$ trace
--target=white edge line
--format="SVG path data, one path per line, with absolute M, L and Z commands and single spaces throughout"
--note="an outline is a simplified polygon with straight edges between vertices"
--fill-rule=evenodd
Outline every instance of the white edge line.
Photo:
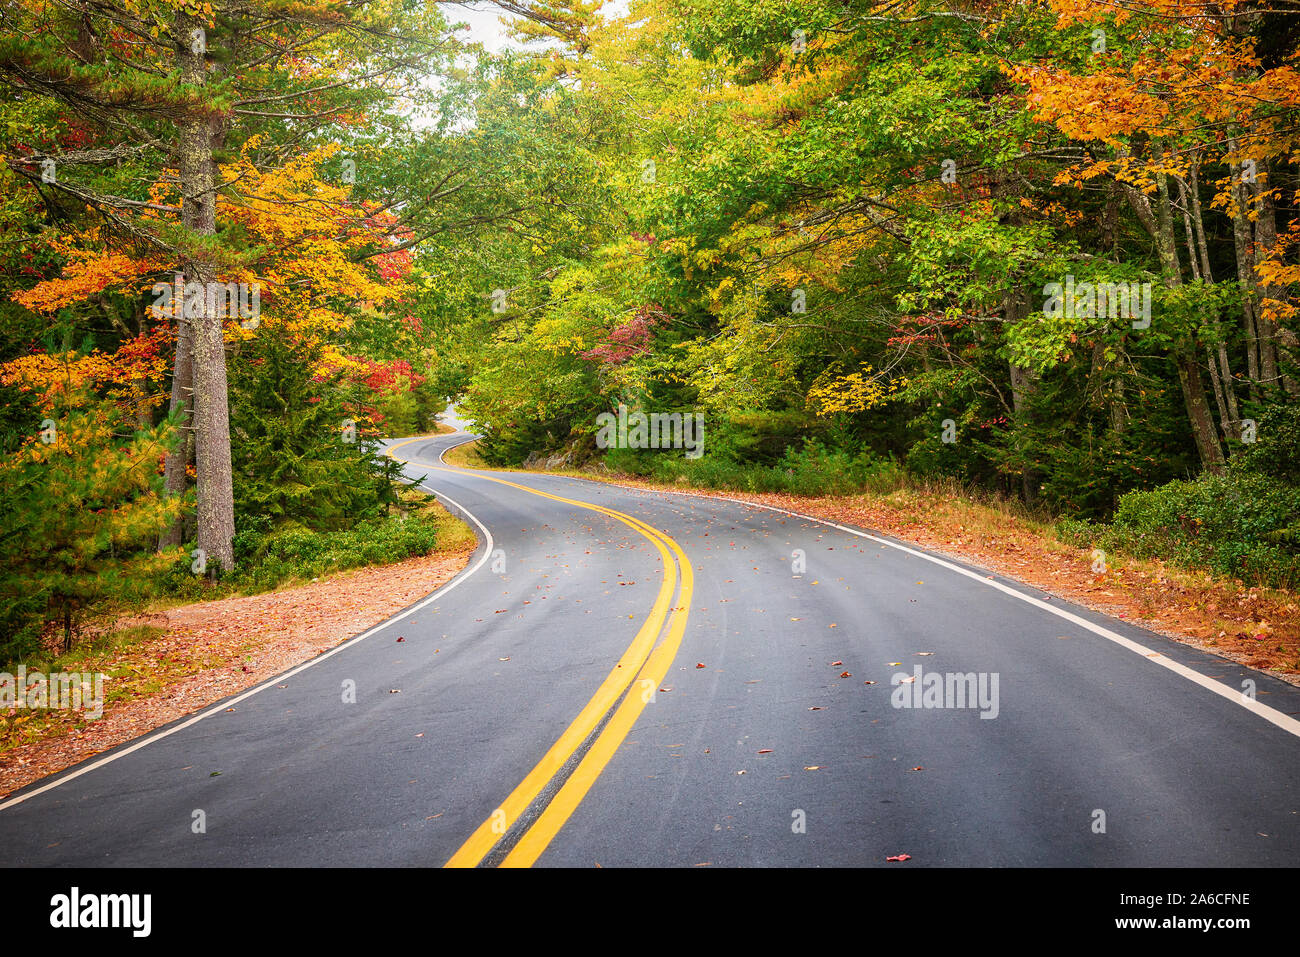
M 0 803 L 0 812 L 128 755 L 226 709 L 317 664 L 381 631 L 402 617 L 415 612 L 436 600 L 440 600 L 450 591 L 466 580 L 486 562 L 493 550 L 494 541 L 490 532 L 482 522 L 463 506 L 446 496 L 428 489 L 440 499 L 452 505 L 473 521 L 486 537 L 486 547 L 478 562 L 449 583 L 442 585 L 420 602 L 401 611 L 364 632 L 292 669 L 240 694 L 232 699 L 228 699 L 164 731 L 150 735 L 110 755 L 78 769 L 34 790 Z
M 1300 738 L 1300 721 L 1200 673 L 1144 645 L 1035 597 L 938 557 L 838 523 L 760 503 L 731 498 L 672 490 L 649 489 L 595 480 L 585 480 L 648 494 L 664 494 L 724 501 L 772 511 L 813 522 L 879 543 L 936 564 L 998 590 L 1073 623 L 1185 678 L 1240 706 L 1295 736 Z

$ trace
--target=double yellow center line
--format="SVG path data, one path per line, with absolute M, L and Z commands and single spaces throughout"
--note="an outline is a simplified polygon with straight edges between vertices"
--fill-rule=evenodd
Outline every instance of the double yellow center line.
M 664 576 L 651 612 L 622 656 L 580 713 L 523 780 L 447 862 L 448 867 L 475 867 L 482 862 L 570 761 L 607 715 L 614 713 L 558 791 L 501 861 L 503 867 L 527 867 L 533 864 L 572 815 L 631 730 L 646 704 L 652 701 L 681 645 L 693 592 L 693 572 L 686 554 L 671 537 L 630 515 L 606 507 L 559 496 L 476 472 L 476 477 L 576 507 L 598 512 L 625 524 L 652 542 L 663 558 Z M 411 439 L 388 448 L 390 457 L 399 448 L 422 439 Z M 460 470 L 431 466 L 432 470 L 464 473 Z

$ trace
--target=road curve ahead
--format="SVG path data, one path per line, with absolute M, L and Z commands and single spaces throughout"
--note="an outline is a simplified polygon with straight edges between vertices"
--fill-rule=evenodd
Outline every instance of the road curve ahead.
M 891 866 L 889 856 L 910 855 L 907 866 L 1291 866 L 1300 856 L 1300 689 L 996 576 L 872 535 L 754 506 L 703 497 L 645 492 L 557 476 L 455 470 L 440 464 L 440 453 L 467 438 L 461 433 L 390 444 L 408 471 L 477 528 L 481 545 L 463 575 L 394 619 L 264 686 L 0 800 L 0 854 L 7 865 L 531 865 Z

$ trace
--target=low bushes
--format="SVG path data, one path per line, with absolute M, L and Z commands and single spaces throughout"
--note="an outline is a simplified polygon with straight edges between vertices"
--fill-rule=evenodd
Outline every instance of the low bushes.
M 1158 558 L 1235 577 L 1249 583 L 1289 588 L 1300 582 L 1300 489 L 1271 476 L 1235 471 L 1223 476 L 1205 475 L 1193 481 L 1175 481 L 1149 491 L 1134 491 L 1123 496 L 1110 523 L 1063 520 L 1057 524 L 1058 535 L 1069 544 L 1113 550 L 1141 558 Z
M 738 460 L 728 449 L 710 446 L 708 454 L 691 460 L 678 453 L 643 451 L 609 450 L 605 461 L 611 468 L 663 482 L 687 484 L 698 487 L 749 492 L 772 492 L 805 495 L 849 495 L 865 491 L 882 492 L 896 490 L 905 480 L 904 472 L 897 464 L 867 451 L 853 452 L 829 449 L 816 440 L 810 440 L 801 447 L 789 447 L 773 465 Z
M 270 531 L 265 523 L 250 522 L 235 538 L 236 568 L 232 574 L 217 573 L 221 591 L 263 591 L 292 580 L 307 580 L 340 571 L 372 564 L 387 564 L 431 553 L 438 547 L 440 524 L 436 517 L 410 514 L 363 521 L 348 529 L 320 531 L 299 527 Z M 172 566 L 163 583 L 164 593 L 189 598 L 214 597 L 210 587 L 191 571 L 190 559 L 184 556 Z

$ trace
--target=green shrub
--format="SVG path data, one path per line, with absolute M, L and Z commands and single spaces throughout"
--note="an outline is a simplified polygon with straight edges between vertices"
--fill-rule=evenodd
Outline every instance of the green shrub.
M 361 522 L 351 529 L 320 532 L 298 527 L 272 532 L 247 528 L 237 536 L 237 565 L 234 573 L 221 576 L 222 591 L 265 591 L 292 579 L 310 579 L 369 564 L 397 562 L 432 552 L 438 546 L 436 519 L 411 515 L 405 518 L 397 516 Z M 162 588 L 166 593 L 191 598 L 212 598 L 213 590 L 191 572 L 190 557 L 176 560 L 163 579 Z
M 867 491 L 881 492 L 895 490 L 906 480 L 904 470 L 891 460 L 878 457 L 866 450 L 852 451 L 829 449 L 816 440 L 810 440 L 801 447 L 790 447 L 771 465 L 739 460 L 736 446 L 706 440 L 706 453 L 699 458 L 689 459 L 677 452 L 611 449 L 606 455 L 606 463 L 610 468 L 674 484 L 682 480 L 695 487 L 746 492 L 771 492 L 804 495 L 849 495 Z
M 1267 405 L 1255 416 L 1255 442 L 1241 444 L 1232 459 L 1232 470 L 1240 475 L 1252 473 L 1270 476 L 1295 486 L 1300 486 L 1300 403 Z
M 1157 557 L 1238 577 L 1247 582 L 1286 587 L 1300 582 L 1300 546 L 1283 533 L 1300 521 L 1300 489 L 1267 475 L 1233 473 L 1225 476 L 1205 475 L 1193 481 L 1175 481 L 1153 490 L 1130 492 L 1121 498 L 1115 517 L 1101 537 L 1103 544 L 1139 557 Z

